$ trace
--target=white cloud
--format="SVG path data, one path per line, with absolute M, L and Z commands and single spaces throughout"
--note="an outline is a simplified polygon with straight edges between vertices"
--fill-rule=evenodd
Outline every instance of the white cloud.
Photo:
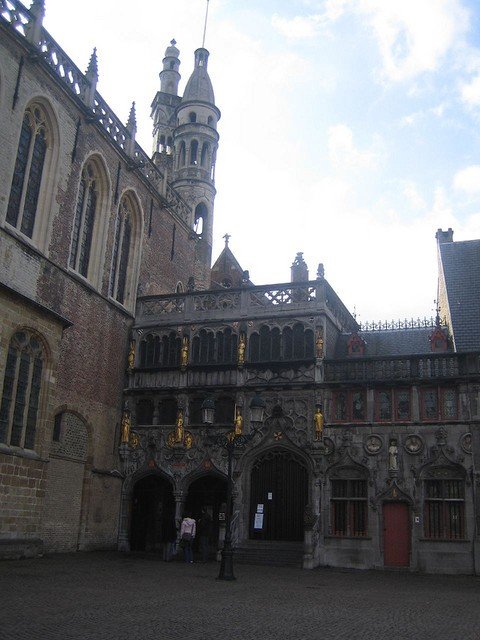
M 352 3 L 352 0 L 326 0 L 323 12 L 305 16 L 296 16 L 291 19 L 284 18 L 275 13 L 272 18 L 272 26 L 279 32 L 285 36 L 292 39 L 302 39 L 315 37 L 321 29 L 323 29 L 338 19 L 344 13 L 347 6 Z
M 374 168 L 376 164 L 376 154 L 370 150 L 362 151 L 357 148 L 354 143 L 352 130 L 346 124 L 339 124 L 329 128 L 328 133 L 328 146 L 330 159 L 334 167 L 339 168 Z
M 461 96 L 464 102 L 471 106 L 476 106 L 480 105 L 480 73 L 475 77 L 468 83 L 463 85 L 461 89 Z
M 480 165 L 472 165 L 457 172 L 454 177 L 453 181 L 453 185 L 455 189 L 462 191 L 469 195 L 472 195 L 480 193 Z
M 384 75 L 390 81 L 401 81 L 411 79 L 423 72 L 436 70 L 447 52 L 453 47 L 458 37 L 465 32 L 468 25 L 468 14 L 461 4 L 459 0 L 424 0 L 420 2 L 412 0 L 359 0 L 359 10 L 369 15 L 370 23 L 375 33 L 382 58 Z
M 436 71 L 449 50 L 453 48 L 468 28 L 469 14 L 459 0 L 370 0 L 333 0 L 325 3 L 323 12 L 305 16 L 296 16 L 290 20 L 275 14 L 272 21 L 274 27 L 289 38 L 312 38 L 327 26 L 332 24 L 347 11 L 365 17 L 374 34 L 380 51 L 382 62 L 382 74 L 386 80 L 396 82 L 410 80 L 423 73 Z
M 403 193 L 411 207 L 416 210 L 424 210 L 427 206 L 425 201 L 418 191 L 417 185 L 412 181 L 407 181 L 404 186 Z

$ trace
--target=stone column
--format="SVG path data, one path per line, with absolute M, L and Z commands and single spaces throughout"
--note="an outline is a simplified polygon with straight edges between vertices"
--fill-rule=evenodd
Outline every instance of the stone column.
M 128 480 L 124 480 L 122 487 L 121 499 L 120 504 L 119 524 L 118 539 L 117 543 L 119 552 L 130 552 L 129 533 L 131 500 L 130 499 L 129 483 Z

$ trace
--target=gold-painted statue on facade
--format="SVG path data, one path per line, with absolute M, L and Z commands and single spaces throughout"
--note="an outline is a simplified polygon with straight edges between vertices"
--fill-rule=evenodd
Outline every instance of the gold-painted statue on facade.
M 243 366 L 245 359 L 246 341 L 246 337 L 244 333 L 241 333 L 239 339 L 238 347 L 237 352 L 237 362 L 239 366 Z
M 183 410 L 179 408 L 177 415 L 176 423 L 175 428 L 175 443 L 182 443 L 184 438 L 184 423 Z
M 321 407 L 317 407 L 314 416 L 315 436 L 315 440 L 317 441 L 321 440 L 323 431 L 324 423 L 324 417 L 321 411 Z
M 128 370 L 130 373 L 133 369 L 135 364 L 135 342 L 133 339 L 130 343 L 130 347 L 128 355 Z
M 131 424 L 131 415 L 129 409 L 125 408 L 122 416 L 121 429 L 121 444 L 127 444 L 129 443 Z
M 235 435 L 241 435 L 243 431 L 243 418 L 241 414 L 241 411 L 238 407 L 236 411 L 235 424 L 235 429 L 234 431 Z
M 187 336 L 182 337 L 181 356 L 181 368 L 183 369 L 187 367 L 189 356 L 189 341 Z
M 316 348 L 316 357 L 319 358 L 323 358 L 324 356 L 324 347 L 323 330 L 319 329 L 321 330 L 317 330 L 316 335 L 316 340 L 315 344 Z

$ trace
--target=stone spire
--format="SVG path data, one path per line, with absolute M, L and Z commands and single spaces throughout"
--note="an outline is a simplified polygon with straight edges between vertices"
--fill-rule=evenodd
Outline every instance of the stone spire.
M 135 148 L 135 137 L 137 129 L 135 103 L 133 100 L 126 127 L 129 134 L 126 144 L 126 151 L 129 156 L 133 157 Z
M 93 108 L 96 89 L 97 84 L 98 80 L 98 68 L 97 51 L 96 47 L 95 47 L 90 58 L 88 66 L 85 75 L 88 85 L 84 95 L 83 99 L 85 103 L 89 108 Z
M 32 4 L 29 11 L 32 16 L 32 20 L 28 23 L 27 32 L 27 39 L 31 44 L 38 45 L 41 40 L 41 33 L 44 15 L 45 15 L 45 4 L 44 0 L 33 0 Z

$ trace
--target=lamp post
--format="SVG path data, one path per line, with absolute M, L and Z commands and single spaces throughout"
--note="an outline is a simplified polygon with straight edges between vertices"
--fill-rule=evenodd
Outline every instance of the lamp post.
M 233 507 L 233 501 L 232 490 L 233 486 L 232 473 L 234 452 L 236 448 L 242 447 L 252 440 L 256 434 L 258 429 L 257 425 L 263 421 L 263 417 L 265 406 L 265 402 L 257 393 L 253 398 L 250 404 L 251 422 L 253 429 L 247 434 L 237 434 L 233 431 L 226 434 L 217 434 L 212 437 L 213 443 L 225 449 L 227 453 L 227 459 L 228 463 L 227 472 L 227 492 L 225 526 L 225 534 L 224 545 L 221 554 L 221 562 L 218 580 L 232 581 L 236 579 L 233 572 L 233 556 L 231 522 Z M 202 404 L 203 419 L 206 424 L 213 424 L 213 399 L 207 398 Z

